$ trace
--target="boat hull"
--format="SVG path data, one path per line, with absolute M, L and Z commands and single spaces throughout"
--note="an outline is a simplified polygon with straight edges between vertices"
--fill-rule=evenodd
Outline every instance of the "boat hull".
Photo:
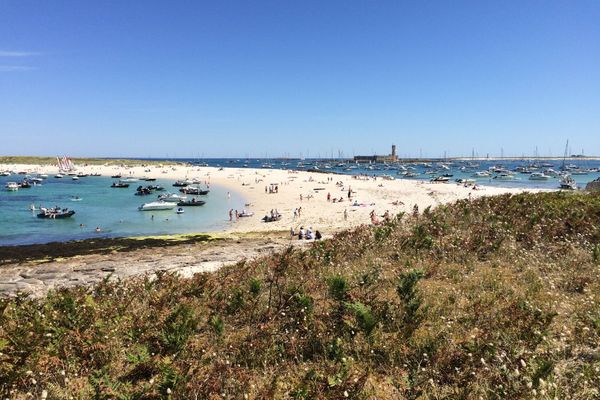
M 75 211 L 71 210 L 70 211 L 63 213 L 41 213 L 37 214 L 37 217 L 43 219 L 64 219 L 72 217 L 75 213 Z

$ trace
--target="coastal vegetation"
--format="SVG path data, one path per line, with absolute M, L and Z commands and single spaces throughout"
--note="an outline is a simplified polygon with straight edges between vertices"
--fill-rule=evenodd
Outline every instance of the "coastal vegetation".
M 161 160 L 122 159 L 120 158 L 69 158 L 77 165 L 113 165 L 117 166 L 126 165 L 183 165 L 186 163 Z M 9 164 L 22 165 L 56 165 L 57 163 L 56 157 L 30 156 L 0 156 L 0 164 L 11 165 Z
M 400 215 L 383 225 L 358 227 L 302 249 L 295 248 L 186 279 L 169 274 L 119 281 L 108 280 L 96 286 L 53 291 L 43 299 L 14 298 L 0 301 L 0 396 L 12 398 L 42 397 L 64 399 L 253 398 L 450 399 L 595 398 L 600 397 L 600 195 L 555 192 L 549 193 L 506 195 L 461 201 L 410 215 Z

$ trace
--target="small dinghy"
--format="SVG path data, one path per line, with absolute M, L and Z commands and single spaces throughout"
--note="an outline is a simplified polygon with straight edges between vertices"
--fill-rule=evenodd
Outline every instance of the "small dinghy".
M 180 207 L 176 210 L 177 215 L 178 214 L 182 214 L 184 213 L 184 209 Z
M 65 208 L 63 209 L 59 207 L 49 208 L 44 208 L 40 208 L 41 213 L 37 214 L 37 218 L 50 219 L 61 219 L 68 218 L 75 214 L 75 211 Z

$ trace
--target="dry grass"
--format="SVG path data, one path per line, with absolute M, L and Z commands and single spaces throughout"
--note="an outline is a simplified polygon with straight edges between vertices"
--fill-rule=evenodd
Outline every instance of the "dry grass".
M 139 279 L 51 293 L 46 299 L 34 301 L 20 298 L 0 303 L 0 395 L 18 399 L 48 391 L 48 398 L 148 399 L 159 398 L 230 398 L 479 399 L 564 398 L 591 399 L 600 397 L 600 277 L 600 196 L 577 194 L 548 193 L 484 198 L 473 202 L 463 201 L 415 216 L 400 218 L 382 227 L 360 227 L 303 250 L 295 249 L 188 279 L 162 274 L 155 280 Z

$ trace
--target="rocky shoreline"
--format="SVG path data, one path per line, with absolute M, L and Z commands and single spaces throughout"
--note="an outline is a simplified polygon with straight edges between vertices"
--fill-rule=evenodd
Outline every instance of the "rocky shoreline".
M 135 248 L 131 242 L 136 239 L 108 239 L 99 245 L 98 241 L 86 241 L 54 244 L 57 248 L 53 254 L 46 253 L 44 257 L 36 257 L 26 253 L 24 247 L 32 247 L 33 255 L 35 246 L 43 248 L 47 245 L 0 247 L 0 297 L 13 297 L 20 293 L 35 297 L 44 296 L 50 290 L 66 287 L 83 286 L 92 286 L 105 279 L 119 279 L 154 274 L 158 272 L 177 273 L 188 278 L 196 273 L 215 271 L 223 266 L 273 252 L 290 245 L 299 245 L 303 243 L 275 236 L 217 239 L 206 240 L 207 235 L 194 235 L 192 239 L 173 241 L 166 239 L 151 239 L 137 240 L 138 244 Z M 9 250 L 24 252 L 23 259 L 18 260 L 5 258 Z M 104 245 L 111 242 L 112 248 Z

